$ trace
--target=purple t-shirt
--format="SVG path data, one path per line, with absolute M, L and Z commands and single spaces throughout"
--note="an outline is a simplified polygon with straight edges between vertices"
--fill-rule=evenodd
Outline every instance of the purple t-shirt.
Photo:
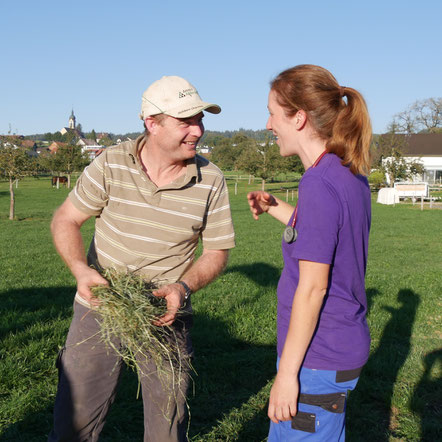
M 367 306 L 364 280 L 367 260 L 368 241 L 371 218 L 371 198 L 367 179 L 359 175 L 353 175 L 348 168 L 342 165 L 340 159 L 335 154 L 326 154 L 315 168 L 309 168 L 301 179 L 299 187 L 298 212 L 296 226 L 298 234 L 296 241 L 290 244 L 282 242 L 282 248 L 285 265 L 278 284 L 278 355 L 281 356 L 288 329 L 293 299 L 299 279 L 299 259 L 330 264 L 329 285 L 317 326 L 303 364 L 307 368 L 329 370 L 348 370 L 363 366 L 368 359 L 370 342 L 370 337 L 366 319 Z

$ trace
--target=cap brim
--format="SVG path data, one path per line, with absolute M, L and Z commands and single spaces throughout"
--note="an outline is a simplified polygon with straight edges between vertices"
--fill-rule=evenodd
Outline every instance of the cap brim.
M 164 112 L 164 114 L 171 116 L 175 118 L 188 118 L 194 116 L 203 111 L 206 111 L 215 114 L 221 113 L 221 107 L 212 103 L 208 103 L 202 102 L 195 106 L 191 106 L 193 107 L 183 109 L 182 107 L 169 110 Z

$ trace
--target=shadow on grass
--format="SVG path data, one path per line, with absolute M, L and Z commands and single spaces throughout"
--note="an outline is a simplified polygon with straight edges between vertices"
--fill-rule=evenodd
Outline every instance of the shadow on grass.
M 384 329 L 378 347 L 371 355 L 363 370 L 356 390 L 350 394 L 347 415 L 348 441 L 360 441 L 375 440 L 379 442 L 388 441 L 391 436 L 401 438 L 395 431 L 398 425 L 396 410 L 392 409 L 392 399 L 394 387 L 398 373 L 406 360 L 410 350 L 410 340 L 417 309 L 420 302 L 419 295 L 408 289 L 400 289 L 397 295 L 400 306 L 396 308 L 387 306 L 381 307 L 390 313 L 391 317 Z M 376 289 L 367 290 L 367 297 L 370 310 L 371 309 L 374 297 L 379 294 Z
M 224 415 L 235 408 L 239 408 L 262 389 L 275 374 L 275 366 L 276 354 L 274 345 L 255 345 L 233 338 L 228 331 L 228 324 L 205 315 L 196 315 L 194 324 L 193 337 L 195 352 L 195 368 L 198 374 L 195 378 L 195 396 L 190 399 L 192 418 L 190 435 L 198 440 L 211 440 L 206 435 L 221 420 Z M 254 441 L 262 440 L 266 436 L 268 428 L 268 421 L 266 417 L 258 424 L 251 426 L 249 421 L 243 423 L 241 433 L 246 439 L 231 439 Z M 257 417 L 253 415 L 252 420 Z
M 229 332 L 229 323 L 205 314 L 196 314 L 192 333 L 195 355 L 194 365 L 198 374 L 195 378 L 194 395 L 190 392 L 191 421 L 190 438 L 195 441 L 226 440 L 213 438 L 214 431 L 232 410 L 239 409 L 266 386 L 275 373 L 275 349 L 273 345 L 255 345 L 236 338 Z M 388 441 L 391 436 L 401 438 L 401 434 L 396 434 L 397 416 L 391 406 L 393 390 L 397 376 L 409 353 L 411 332 L 419 302 L 419 296 L 411 290 L 402 289 L 397 293 L 398 308 L 382 307 L 392 315 L 383 332 L 378 346 L 371 356 L 363 371 L 358 386 L 349 399 L 347 423 L 348 441 Z M 5 325 L 1 319 L 0 336 L 10 332 L 16 333 L 38 322 L 70 316 L 73 292 L 73 287 L 15 290 L 0 294 L 0 314 L 2 318 L 11 310 L 25 318 L 17 324 Z M 143 410 L 141 398 L 136 399 L 138 382 L 135 374 L 126 369 L 122 376 L 116 401 L 111 410 L 100 441 L 105 442 L 143 440 Z M 412 409 L 421 415 L 422 440 L 437 440 L 439 429 L 437 415 L 440 411 L 440 379 L 433 379 L 430 372 L 442 358 L 442 351 L 436 351 L 427 355 L 425 359 L 425 372 L 415 390 L 412 402 Z M 7 426 L 8 414 L 7 408 L 3 406 L 0 441 L 43 441 L 52 426 L 52 401 L 45 398 L 20 422 Z M 267 436 L 268 422 L 265 408 L 252 412 L 241 424 L 241 428 L 233 430 L 231 440 L 244 441 L 261 441 Z M 276 284 L 274 277 L 275 270 L 270 266 L 261 263 L 253 266 L 237 266 L 229 271 L 241 271 L 263 285 Z M 372 310 L 373 301 L 379 294 L 376 289 L 367 289 L 369 310 Z M 55 386 L 57 377 L 55 368 L 51 374 Z M 30 376 L 29 385 L 34 381 Z
M 427 354 L 424 359 L 424 373 L 414 391 L 411 401 L 411 410 L 420 415 L 421 423 L 421 440 L 427 442 L 442 440 L 442 429 L 441 425 L 442 417 L 442 378 L 440 374 L 440 368 L 442 364 L 442 348 Z
M 263 287 L 276 287 L 280 276 L 280 269 L 276 267 L 263 262 L 257 262 L 257 263 L 246 265 L 239 265 L 230 267 L 223 273 L 225 274 L 238 272 L 243 274 L 256 283 Z
M 70 286 L 64 287 L 38 288 L 15 289 L 0 293 L 0 339 L 2 339 L 9 333 L 15 333 L 20 332 L 33 325 L 57 318 L 63 319 L 69 317 L 72 313 L 72 305 L 76 287 Z
M 204 314 L 195 314 L 192 336 L 195 353 L 194 365 L 198 375 L 194 376 L 194 394 L 190 390 L 189 399 L 191 414 L 190 438 L 196 441 L 213 440 L 209 434 L 232 409 L 240 407 L 261 390 L 274 375 L 275 353 L 275 346 L 255 345 L 236 339 L 229 331 L 229 323 Z M 136 374 L 128 370 L 123 370 L 116 400 L 112 407 L 99 442 L 141 441 L 143 437 L 143 407 L 141 397 L 136 399 L 138 383 Z M 29 442 L 45 440 L 52 426 L 53 401 L 45 398 L 27 414 L 25 418 L 11 425 L 7 426 L 8 414 L 7 404 L 3 408 L 0 437 L 1 441 L 24 441 Z M 60 289 L 50 290 L 29 305 L 24 300 L 34 291 L 9 293 L 13 297 L 6 297 L 9 308 L 28 310 L 41 309 L 33 319 L 8 329 L 12 332 L 16 332 L 37 322 L 50 319 L 50 311 L 46 308 L 61 295 L 64 301 L 58 301 L 58 308 L 65 309 L 67 314 L 72 301 L 72 288 L 68 288 L 69 297 L 62 295 Z M 253 414 L 241 428 L 241 435 L 233 440 L 263 440 L 267 434 L 268 424 L 266 417 Z M 55 368 L 50 375 L 53 379 L 53 386 L 57 384 L 57 374 Z M 30 376 L 29 385 L 33 385 L 33 380 Z M 14 414 L 11 405 L 10 416 Z

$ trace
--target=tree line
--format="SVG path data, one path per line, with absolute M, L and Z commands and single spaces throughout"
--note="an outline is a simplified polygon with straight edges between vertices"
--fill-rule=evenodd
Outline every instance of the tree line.
M 442 132 L 442 98 L 431 98 L 414 102 L 404 111 L 394 115 L 386 134 L 374 136 L 372 146 L 372 173 L 368 178 L 373 185 L 383 185 L 387 175 L 391 186 L 398 180 L 406 180 L 423 173 L 423 167 L 420 161 L 404 159 L 404 151 L 408 140 L 406 135 L 417 133 L 435 133 Z M 262 187 L 264 188 L 266 181 L 273 178 L 280 173 L 296 172 L 302 174 L 304 170 L 301 162 L 297 156 L 285 158 L 279 155 L 279 148 L 266 130 L 257 131 L 241 129 L 240 131 L 207 131 L 199 144 L 213 147 L 209 158 L 224 171 L 240 170 L 262 179 Z M 69 188 L 72 173 L 82 170 L 90 161 L 89 155 L 83 153 L 81 147 L 76 144 L 80 135 L 78 130 L 63 135 L 59 132 L 25 137 L 49 141 L 61 141 L 67 144 L 59 146 L 55 155 L 47 151 L 38 155 L 23 145 L 20 137 L 0 137 L 0 175 L 9 182 L 11 204 L 10 209 L 10 219 L 14 219 L 14 196 L 13 183 L 24 177 L 48 173 L 56 176 L 67 175 Z M 105 147 L 114 144 L 118 138 L 123 139 L 129 137 L 134 139 L 143 132 L 135 132 L 130 134 L 120 135 L 108 134 L 102 143 Z M 96 134 L 93 129 L 87 136 L 96 140 Z
M 256 177 L 261 178 L 263 190 L 267 180 L 272 179 L 280 173 L 284 173 L 293 172 L 302 173 L 304 169 L 300 160 L 298 157 L 281 157 L 279 153 L 279 147 L 274 143 L 274 139 L 269 137 L 268 131 L 264 141 L 260 141 L 241 132 L 237 132 L 230 138 L 226 137 L 222 137 L 213 148 L 210 155 L 210 160 L 223 170 L 228 171 L 237 170 L 244 171 Z

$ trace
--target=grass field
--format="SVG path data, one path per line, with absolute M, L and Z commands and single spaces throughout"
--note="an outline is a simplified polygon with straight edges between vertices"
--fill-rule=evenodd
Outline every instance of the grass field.
M 357 389 L 350 396 L 347 423 L 347 441 L 441 441 L 442 377 L 441 295 L 442 291 L 442 210 L 421 210 L 418 205 L 383 206 L 373 203 L 373 219 L 366 284 L 369 306 L 368 319 L 372 336 L 371 357 L 363 372 Z M 233 181 L 228 180 L 238 246 L 232 251 L 228 269 L 216 282 L 193 296 L 195 323 L 193 334 L 196 375 L 190 405 L 192 414 L 190 436 L 193 441 L 263 441 L 267 435 L 266 401 L 275 372 L 276 312 L 276 286 L 282 266 L 280 247 L 282 227 L 267 215 L 256 222 L 251 218 L 245 196 L 247 191 L 260 187 L 259 181 L 249 185 L 247 180 L 239 181 L 235 196 Z M 16 194 L 16 221 L 8 221 L 9 199 L 7 183 L 0 183 L 0 339 L 0 441 L 43 441 L 50 429 L 57 379 L 55 360 L 59 348 L 63 345 L 69 325 L 75 288 L 74 280 L 54 251 L 50 237 L 49 224 L 53 211 L 67 197 L 67 188 L 53 189 L 47 179 L 20 181 Z M 100 441 L 141 441 L 143 432 L 142 401 L 136 400 L 137 380 L 134 373 L 126 371 Z M 284 198 L 290 185 L 270 184 L 270 188 Z M 83 229 L 85 241 L 89 243 L 93 230 L 93 221 L 88 221 Z

